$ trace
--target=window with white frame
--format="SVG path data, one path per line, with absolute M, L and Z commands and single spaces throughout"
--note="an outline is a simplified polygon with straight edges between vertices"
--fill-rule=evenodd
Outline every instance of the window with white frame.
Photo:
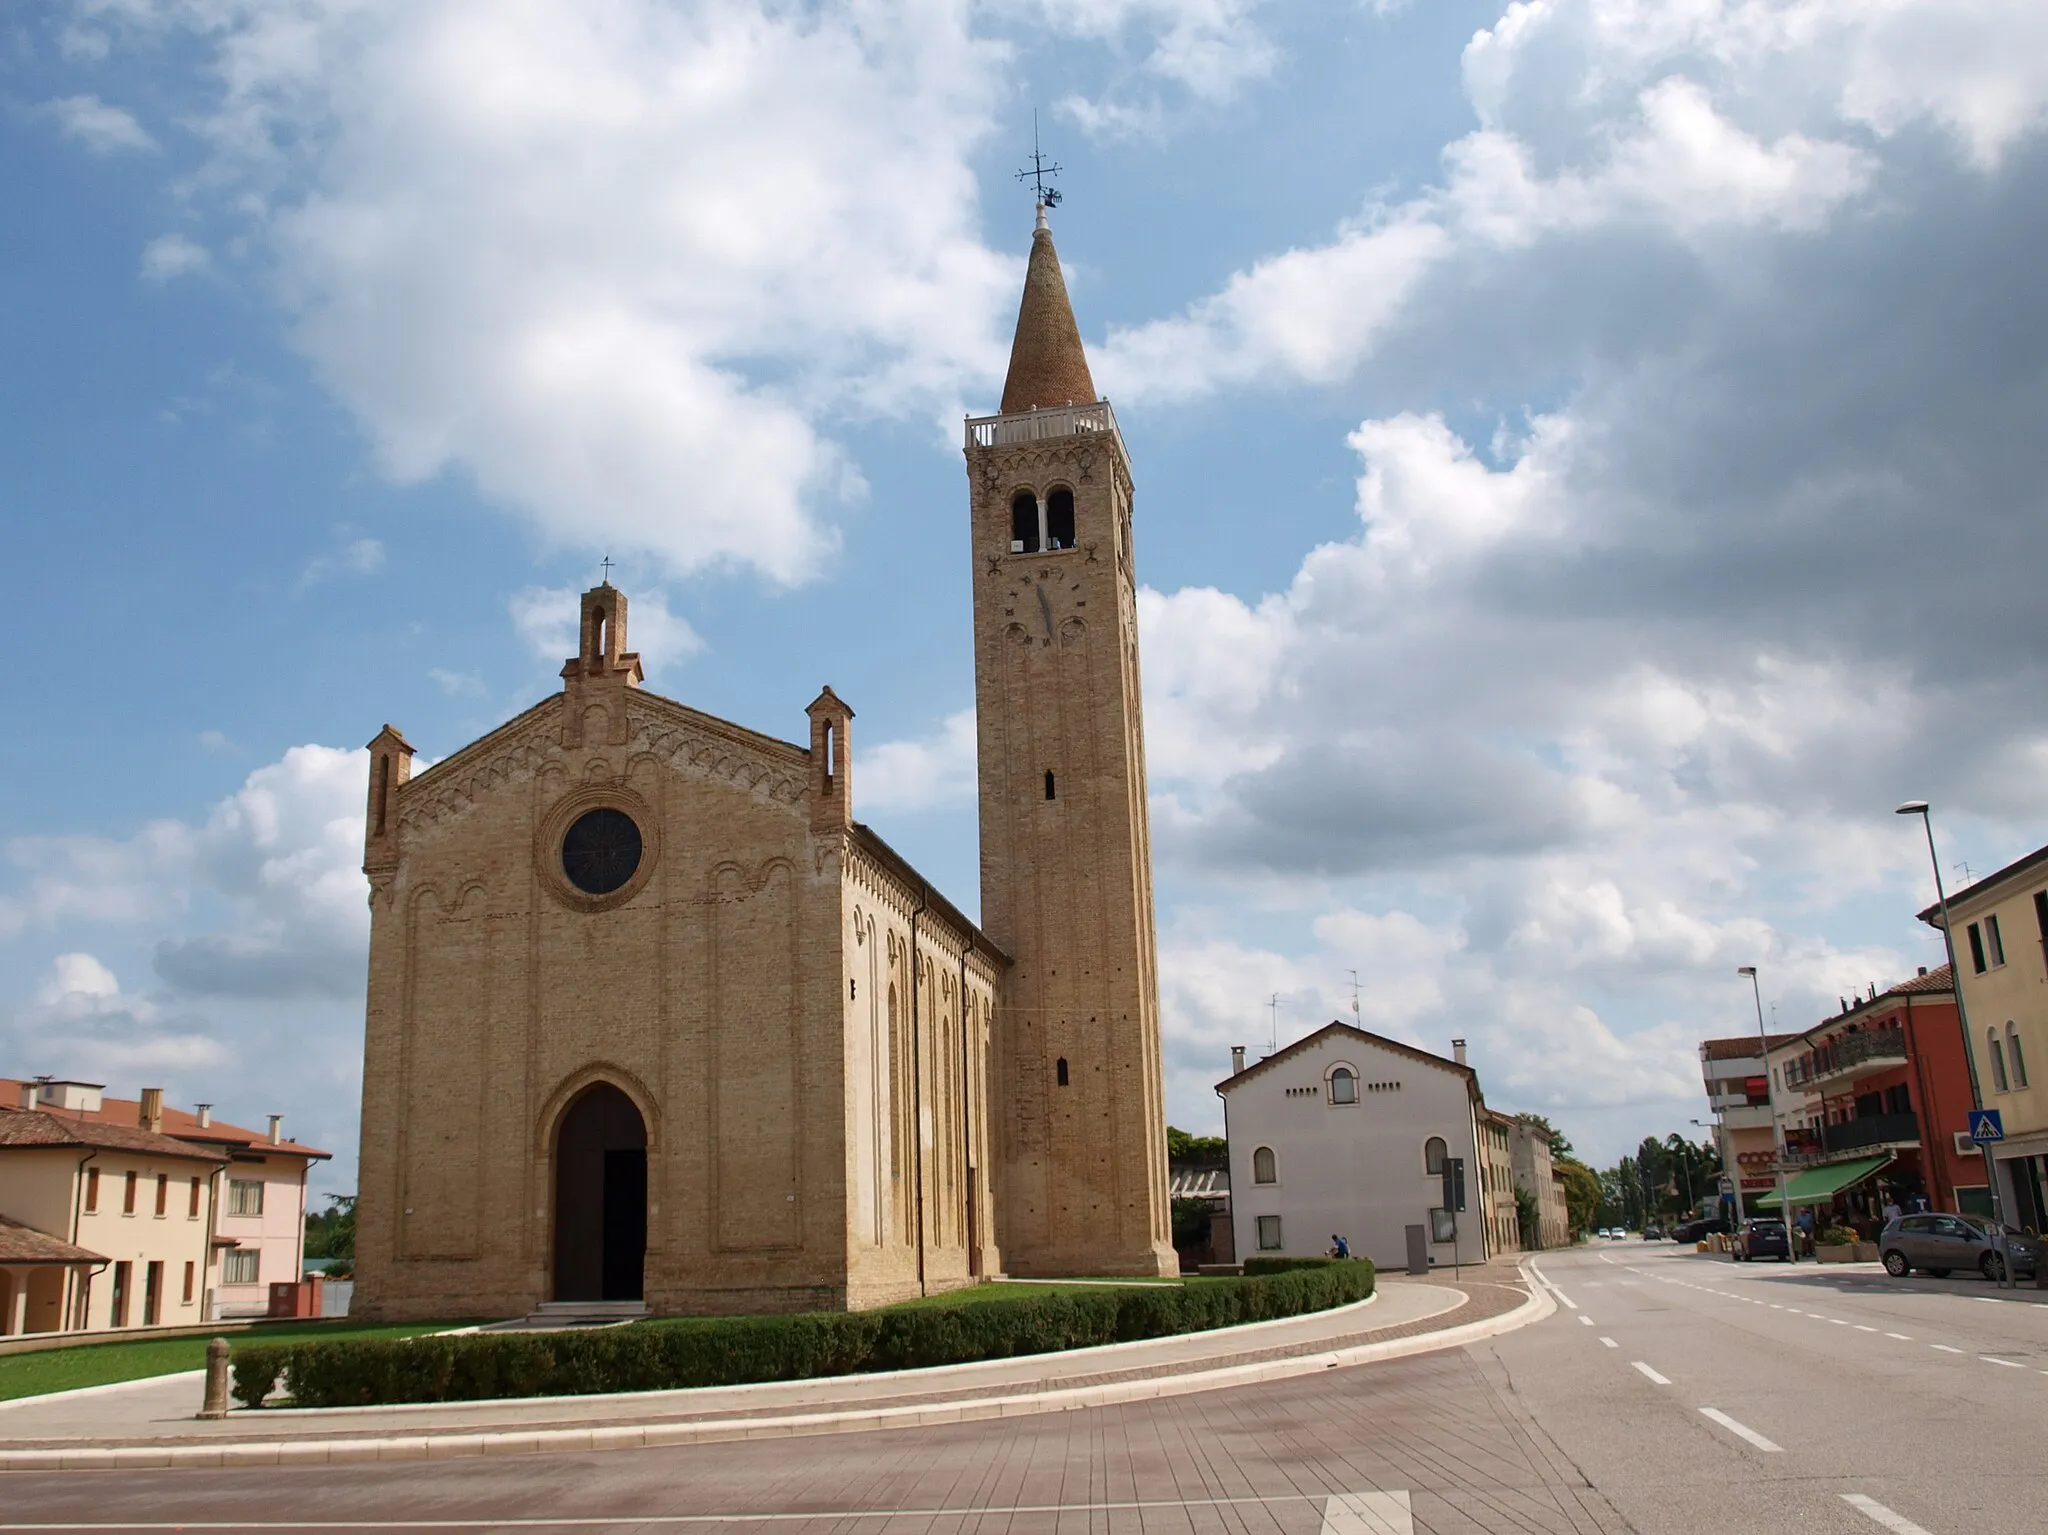
M 223 1265 L 223 1284 L 256 1284 L 259 1279 L 259 1250 L 252 1248 L 236 1248 L 225 1251 Z
M 1279 1251 L 1282 1247 L 1282 1238 L 1281 1217 L 1274 1215 L 1265 1215 L 1257 1217 L 1257 1233 L 1259 1249 L 1263 1251 Z
M 2004 1053 L 1998 1031 L 1994 1028 L 1987 1030 L 1987 1035 L 1994 1089 L 1999 1092 L 2009 1091 L 2009 1085 Z
M 248 1180 L 230 1179 L 228 1185 L 228 1214 L 232 1216 L 260 1216 L 263 1212 L 263 1195 L 264 1185 L 261 1180 Z
M 1328 1096 L 1331 1104 L 1353 1104 L 1357 1102 L 1357 1077 L 1349 1067 L 1339 1065 L 1331 1071 L 1328 1078 Z
M 1255 1149 L 1253 1157 L 1253 1180 L 1255 1184 L 1272 1184 L 1277 1182 L 1277 1170 L 1275 1152 L 1269 1147 L 1262 1146 Z
M 1433 1176 L 1442 1175 L 1448 1152 L 1447 1142 L 1441 1137 L 1430 1137 L 1425 1143 L 1424 1149 L 1425 1167 L 1426 1173 Z
M 2006 1026 L 2006 1038 L 2010 1076 L 2014 1087 L 2024 1089 L 2029 1085 L 2028 1076 L 2019 1036 L 2015 1024 L 2010 1020 Z
M 1995 968 L 2003 966 L 2006 962 L 1999 919 L 1996 914 L 1989 914 L 1984 919 L 1985 946 L 1990 967 Z

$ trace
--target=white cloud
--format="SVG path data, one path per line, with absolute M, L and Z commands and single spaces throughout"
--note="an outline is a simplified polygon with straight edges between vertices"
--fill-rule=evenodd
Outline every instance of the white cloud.
M 360 987 L 367 918 L 360 867 L 367 753 L 306 744 L 252 773 L 198 825 L 163 819 L 124 839 L 77 835 L 16 838 L 5 850 L 18 875 L 16 889 L 0 898 L 0 933 L 15 934 L 82 925 L 170 930 L 154 951 L 159 976 L 186 994 L 349 994 Z M 201 931 L 183 931 L 197 918 Z
M 737 564 L 795 583 L 830 565 L 835 508 L 862 493 L 861 477 L 829 434 L 837 422 L 877 414 L 935 421 L 996 378 L 1021 262 L 981 246 L 975 184 L 966 164 L 1004 93 L 1002 47 L 971 35 L 968 10 L 946 1 L 792 11 L 727 0 L 686 7 L 636 0 L 599 7 L 507 7 L 482 0 L 393 0 L 291 7 L 214 0 L 168 10 L 212 49 L 221 92 L 204 127 L 217 156 L 203 179 L 273 260 L 298 344 L 366 431 L 386 474 L 405 482 L 461 473 L 562 548 L 646 553 L 674 572 Z
M 1233 100 L 1249 83 L 1270 77 L 1281 56 L 1256 19 L 1262 0 L 1022 0 L 998 7 L 1029 21 L 1036 29 L 1105 44 L 1119 60 L 1127 56 L 1135 39 L 1138 59 L 1117 73 L 1100 96 L 1071 93 L 1058 103 L 1058 110 L 1092 135 L 1111 137 L 1154 137 L 1163 129 L 1166 114 L 1160 86 L 1176 87 L 1197 103 L 1218 104 Z
M 144 249 L 140 265 L 141 276 L 150 281 L 161 283 L 183 276 L 206 271 L 211 265 L 210 253 L 202 246 L 182 234 L 170 234 L 153 239 Z
M 154 139 L 130 113 L 93 95 L 77 95 L 45 102 L 42 108 L 56 120 L 62 132 L 96 154 L 110 154 L 125 151 L 154 151 L 158 147 Z
M 918 812 L 971 802 L 975 791 L 976 756 L 976 715 L 971 707 L 948 716 L 937 732 L 919 739 L 888 741 L 857 752 L 853 776 L 855 810 L 860 816 L 875 811 Z
M 117 1082 L 127 1077 L 217 1067 L 230 1057 L 223 1043 L 188 1020 L 168 1017 L 154 1000 L 125 993 L 112 971 L 91 953 L 71 952 L 56 955 L 31 1004 L 16 1008 L 0 1038 L 6 1038 L 9 1058 L 23 1074 L 42 1074 Z
M 311 559 L 301 574 L 298 584 L 302 590 L 336 575 L 369 576 L 382 570 L 386 561 L 386 550 L 381 541 L 373 538 L 359 538 L 350 541 L 333 552 Z
M 429 675 L 447 696 L 487 696 L 488 691 L 481 677 L 473 673 L 459 672 L 441 668 L 429 668 Z
M 556 666 L 578 653 L 581 594 L 573 589 L 534 587 L 512 594 L 507 605 L 515 630 L 533 657 Z M 628 594 L 626 646 L 641 656 L 643 668 L 650 678 L 662 668 L 679 666 L 701 652 L 706 644 L 685 618 L 669 610 L 665 592 L 658 589 Z

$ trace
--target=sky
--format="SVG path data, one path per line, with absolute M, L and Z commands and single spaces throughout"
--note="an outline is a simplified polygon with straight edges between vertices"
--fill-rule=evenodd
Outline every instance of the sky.
M 995 408 L 1033 219 L 1020 168 L 1037 126 L 1066 195 L 1052 220 L 1092 365 L 1132 452 L 1169 1117 L 1213 1132 L 1231 1044 L 1289 1043 L 1357 1005 L 1365 1026 L 1441 1052 L 1462 1036 L 1492 1106 L 1546 1114 L 1596 1161 L 1705 1118 L 1696 1043 L 1757 1026 L 1744 964 L 1778 1028 L 1801 1028 L 1939 958 L 1927 847 L 1894 805 L 1927 798 L 1952 885 L 2048 842 L 2042 433 L 2048 418 L 2048 9 L 2034 0 L 1029 0 L 50 0 L 0 21 L 0 511 L 9 559 L 0 804 L 0 1071 L 153 1086 L 334 1150 L 316 1187 L 353 1188 L 367 920 L 360 842 L 368 741 L 387 720 L 435 760 L 556 689 L 580 591 L 611 558 L 652 689 L 791 741 L 821 683 L 855 707 L 855 809 L 970 913 L 978 908 L 963 414 Z

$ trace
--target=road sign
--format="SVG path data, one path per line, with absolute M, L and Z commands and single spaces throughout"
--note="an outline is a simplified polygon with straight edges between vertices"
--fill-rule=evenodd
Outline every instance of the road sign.
M 1721 1175 L 1718 1180 L 1719 1191 L 1725 1195 L 1733 1192 L 1734 1184 L 1733 1179 L 1726 1175 Z
M 1969 1112 L 1969 1132 L 1971 1140 L 1980 1145 L 1999 1143 L 2004 1140 L 2001 1112 L 1995 1109 L 1980 1109 Z

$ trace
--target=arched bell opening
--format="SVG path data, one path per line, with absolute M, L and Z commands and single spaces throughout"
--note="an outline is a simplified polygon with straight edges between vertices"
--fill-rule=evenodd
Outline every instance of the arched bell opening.
M 580 1092 L 561 1117 L 555 1140 L 554 1300 L 561 1301 L 641 1300 L 646 1236 L 647 1179 L 645 1122 L 632 1100 L 617 1087 L 600 1081 Z

